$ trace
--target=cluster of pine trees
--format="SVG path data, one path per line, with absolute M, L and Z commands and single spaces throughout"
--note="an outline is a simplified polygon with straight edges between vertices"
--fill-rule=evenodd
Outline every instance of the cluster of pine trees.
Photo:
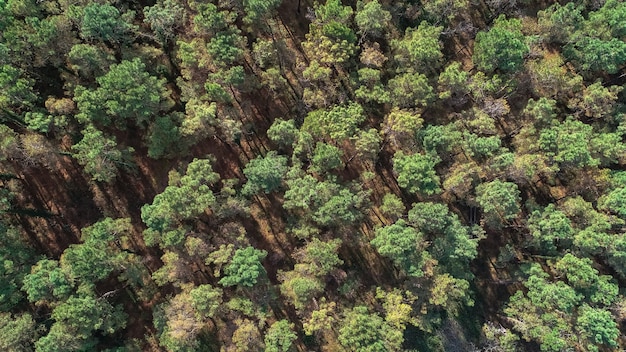
M 317 1 L 245 0 L 0 0 L 0 351 L 226 351 L 610 351 L 626 347 L 626 138 L 626 2 L 619 0 L 578 0 L 566 2 L 523 0 L 321 0 Z

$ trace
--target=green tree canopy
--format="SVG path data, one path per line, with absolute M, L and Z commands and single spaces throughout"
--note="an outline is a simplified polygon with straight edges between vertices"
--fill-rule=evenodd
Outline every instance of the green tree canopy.
M 469 74 L 461 68 L 461 62 L 453 62 L 445 68 L 445 70 L 440 73 L 438 80 L 439 99 L 448 99 L 455 104 L 461 104 L 468 100 L 467 94 L 469 93 L 469 87 L 466 85 L 469 78 Z
M 94 349 L 98 342 L 91 334 L 87 336 L 82 334 L 78 334 L 68 326 L 61 324 L 53 324 L 47 335 L 39 339 L 35 344 L 35 352 L 56 352 L 60 350 L 67 351 L 86 351 Z
M 8 313 L 0 313 L 0 348 L 5 351 L 18 352 L 28 352 L 34 350 L 34 344 L 41 332 L 31 314 L 27 313 L 14 316 Z
M 365 191 L 360 191 L 354 194 L 350 189 L 339 187 L 337 193 L 329 193 L 333 187 L 330 183 L 323 182 L 319 191 L 324 192 L 321 199 L 323 203 L 319 204 L 313 216 L 313 220 L 321 226 L 345 226 L 354 224 L 359 219 L 363 218 L 363 209 L 367 204 L 367 198 L 369 193 Z
M 294 340 L 296 340 L 297 336 L 293 329 L 293 324 L 290 324 L 288 320 L 281 320 L 272 324 L 267 331 L 264 339 L 265 345 L 265 351 L 270 352 L 288 352 L 292 345 Z
M 608 210 L 611 212 L 616 214 L 622 218 L 626 220 L 626 187 L 619 187 L 609 192 L 603 196 L 599 200 L 599 208 L 604 210 Z
M 149 23 L 153 31 L 162 42 L 166 43 L 174 37 L 183 19 L 184 15 L 184 8 L 173 0 L 163 0 L 158 2 L 153 6 L 144 8 L 144 22 Z
M 281 0 L 243 0 L 244 12 L 244 21 L 251 23 L 264 19 L 268 18 L 271 13 L 281 4 Z
M 400 74 L 389 80 L 388 87 L 391 98 L 391 102 L 395 108 L 396 107 L 404 109 L 413 108 L 422 108 L 433 102 L 436 96 L 434 93 L 433 88 L 429 83 L 428 79 L 424 74 L 418 73 L 403 73 L 405 74 Z
M 113 121 L 117 128 L 124 129 L 131 124 L 143 128 L 161 111 L 165 108 L 166 102 L 169 97 L 169 93 L 165 85 L 165 80 L 157 78 L 146 71 L 146 66 L 138 57 L 131 61 L 125 60 L 118 64 L 114 64 L 106 74 L 97 78 L 98 88 L 94 90 L 89 90 L 81 86 L 76 87 L 74 99 L 80 112 L 75 117 L 82 123 L 92 122 L 108 127 Z
M 417 28 L 407 28 L 402 39 L 392 41 L 392 46 L 395 50 L 395 54 L 394 58 L 398 61 L 400 71 L 410 71 L 415 70 L 422 73 L 434 73 L 436 69 L 440 66 L 443 55 L 441 51 L 441 44 L 439 40 L 443 27 L 432 26 L 427 21 L 422 21 Z
M 64 271 L 60 267 L 58 262 L 54 260 L 42 259 L 32 268 L 31 273 L 24 277 L 22 289 L 26 292 L 29 301 L 35 303 L 53 303 L 56 301 L 66 299 L 72 293 L 73 283 Z
M 0 111 L 14 111 L 32 107 L 36 100 L 37 96 L 33 88 L 34 86 L 34 81 L 28 78 L 22 70 L 7 64 L 0 65 Z
M 68 58 L 72 69 L 83 77 L 88 78 L 92 78 L 102 76 L 109 70 L 110 65 L 115 62 L 115 57 L 105 49 L 99 46 L 90 44 L 85 44 L 81 43 L 73 46 L 68 54 Z
M 340 64 L 347 62 L 355 52 L 357 38 L 354 32 L 349 26 L 353 11 L 350 6 L 343 6 L 340 0 L 329 0 L 322 4 L 318 3 L 314 6 L 315 14 L 315 19 L 310 25 L 309 31 L 306 35 L 306 41 L 302 45 L 307 55 L 312 58 L 316 58 L 325 65 Z
M 329 110 L 316 110 L 308 113 L 300 130 L 309 132 L 315 137 L 320 139 L 327 138 L 340 141 L 355 136 L 358 131 L 358 127 L 365 119 L 363 107 L 357 103 L 352 102 L 346 105 L 339 105 L 335 106 Z
M 53 310 L 52 317 L 58 324 L 62 324 L 81 335 L 89 335 L 93 330 L 98 330 L 105 334 L 111 334 L 120 329 L 125 327 L 127 315 L 122 311 L 120 306 L 115 307 L 111 305 L 105 300 L 97 299 L 90 295 L 80 297 L 72 296 Z
M 328 241 L 322 241 L 317 238 L 314 238 L 301 249 L 295 252 L 294 257 L 298 259 L 298 262 L 302 263 L 301 267 L 308 273 L 317 277 L 322 277 L 328 274 L 344 262 L 339 258 L 337 253 L 342 243 L 341 239 L 335 239 Z
M 439 161 L 439 157 L 434 157 L 428 154 L 422 154 L 418 153 L 411 155 L 405 155 L 401 150 L 393 156 L 394 170 L 397 174 L 398 185 L 411 193 L 416 193 L 422 195 L 430 195 L 441 192 L 439 178 L 434 168 Z
M 91 175 L 93 180 L 103 182 L 110 182 L 114 180 L 117 175 L 119 167 L 128 167 L 130 164 L 128 160 L 128 155 L 132 151 L 131 147 L 125 150 L 120 150 L 114 138 L 107 136 L 92 125 L 88 125 L 82 132 L 83 138 L 76 144 L 72 146 L 74 156 L 80 164 L 84 166 L 85 172 Z
M 572 61 L 584 71 L 603 71 L 609 73 L 616 73 L 621 66 L 626 62 L 626 43 L 620 39 L 614 38 L 607 41 L 596 38 L 583 37 L 573 44 L 565 47 L 564 52 L 565 57 Z
M 369 312 L 366 306 L 357 306 L 346 312 L 339 331 L 339 342 L 346 348 L 352 351 L 359 352 L 391 351 L 400 349 L 403 339 L 401 335 L 390 326 L 377 314 Z
M 414 228 L 407 225 L 405 221 L 401 219 L 393 224 L 376 229 L 376 237 L 370 242 L 378 251 L 382 255 L 391 259 L 397 265 L 409 275 L 419 277 L 424 275 L 422 268 L 426 256 L 422 252 L 425 245 L 423 242 L 423 235 Z
M 5 225 L 4 223 L 0 222 L 0 264 L 0 296 L 0 310 L 4 312 L 8 312 L 22 300 L 23 296 L 20 290 L 23 278 L 29 273 L 31 266 L 35 260 L 33 251 L 22 240 L 18 231 Z
M 383 83 L 381 80 L 382 71 L 380 70 L 367 67 L 358 70 L 358 87 L 355 91 L 355 95 L 357 98 L 366 102 L 376 102 L 382 104 L 390 102 L 390 96 Z
M 123 18 L 118 9 L 111 5 L 107 4 L 92 3 L 83 8 L 83 16 L 81 21 L 80 32 L 82 37 L 86 39 L 92 39 L 115 42 L 120 41 L 124 35 L 130 28 L 130 24 Z
M 182 135 L 177 121 L 180 114 L 171 114 L 173 115 L 160 116 L 156 117 L 149 129 L 149 133 L 147 138 L 148 150 L 148 156 L 152 158 L 157 159 L 164 157 L 173 157 L 185 150 L 186 140 L 182 139 Z
M 598 351 L 602 345 L 614 348 L 619 334 L 616 323 L 610 313 L 605 307 L 614 301 L 610 300 L 602 300 L 594 299 L 600 291 L 602 295 L 617 295 L 616 286 L 611 290 L 600 289 L 591 295 L 580 293 L 589 291 L 590 287 L 603 287 L 606 283 L 590 265 L 591 260 L 578 258 L 568 253 L 556 263 L 555 267 L 575 288 L 561 281 L 552 281 L 548 273 L 544 272 L 538 264 L 532 264 L 528 272 L 529 276 L 524 285 L 527 289 L 527 294 L 520 291 L 510 298 L 508 306 L 504 311 L 511 319 L 513 329 L 518 331 L 525 340 L 539 342 L 542 351 L 559 351 L 576 348 L 582 346 L 589 351 Z M 586 302 L 593 299 L 593 307 Z
M 577 329 L 589 343 L 586 347 L 587 347 L 589 351 L 599 351 L 599 347 L 603 345 L 612 348 L 618 347 L 617 340 L 620 335 L 619 329 L 610 312 L 604 309 L 594 308 L 587 305 L 584 305 L 580 308 L 577 320 Z
M 266 193 L 270 193 L 278 188 L 282 185 L 283 179 L 288 170 L 286 157 L 278 154 L 273 150 L 263 157 L 259 157 L 251 160 L 246 165 L 243 171 L 247 179 L 247 181 L 242 190 L 243 194 L 250 195 L 256 194 L 261 190 Z
M 578 28 L 572 26 L 563 28 L 570 29 L 569 39 L 563 49 L 564 56 L 587 74 L 597 72 L 616 73 L 626 61 L 626 44 L 623 40 L 626 29 L 626 5 L 620 1 L 611 0 L 605 2 L 603 6 L 596 11 L 590 12 L 587 20 L 581 21 L 580 14 L 581 9 L 577 8 L 578 12 L 577 17 L 570 21 L 579 23 Z M 575 6 L 565 6 L 561 8 L 555 6 L 557 10 L 555 14 L 561 9 L 565 10 Z
M 566 43 L 572 34 L 573 35 L 584 23 L 584 18 L 582 14 L 583 7 L 574 2 L 570 2 L 564 5 L 556 3 L 544 10 L 538 12 L 538 22 L 548 40 L 559 43 Z
M 493 224 L 504 223 L 517 217 L 520 210 L 519 201 L 520 203 L 520 193 L 516 184 L 509 182 L 504 182 L 496 180 L 478 185 L 476 188 L 476 200 L 482 208 L 485 214 L 487 221 Z
M 297 310 L 303 310 L 310 302 L 313 298 L 323 292 L 324 286 L 320 279 L 318 278 L 307 275 L 306 268 L 302 268 L 302 264 L 296 264 L 295 270 L 280 273 L 280 277 L 281 281 L 280 290 L 283 295 L 288 298 Z
M 600 161 L 592 155 L 591 144 L 593 133 L 593 127 L 570 117 L 563 122 L 550 128 L 546 128 L 541 131 L 539 138 L 539 146 L 549 158 L 551 158 L 563 168 L 580 168 L 588 166 L 597 166 Z
M 251 287 L 256 284 L 260 276 L 265 275 L 265 270 L 261 262 L 267 255 L 267 252 L 263 250 L 258 250 L 250 246 L 243 249 L 236 250 L 231 261 L 224 269 L 224 276 L 219 282 L 225 286 L 233 286 L 237 285 L 247 287 Z
M 468 227 L 463 225 L 457 215 L 449 211 L 448 207 L 443 204 L 427 202 L 415 203 L 412 208 L 408 213 L 408 221 L 425 235 L 425 239 L 430 239 L 432 243 L 428 250 L 431 255 L 438 261 L 440 266 L 454 276 L 464 278 L 470 278 L 473 276 L 469 268 L 469 262 L 478 256 L 477 248 L 479 239 L 473 238 L 475 234 Z
M 561 277 L 566 279 L 568 284 L 580 293 L 584 295 L 586 300 L 595 305 L 603 305 L 608 306 L 614 303 L 618 297 L 618 286 L 613 281 L 611 276 L 607 275 L 599 275 L 599 272 L 592 266 L 593 262 L 590 258 L 581 258 L 568 253 L 554 263 L 554 269 Z
M 355 17 L 355 21 L 362 36 L 370 35 L 376 37 L 381 36 L 389 25 L 392 17 L 389 11 L 385 10 L 378 0 L 373 0 L 365 3 L 362 1 L 357 2 L 357 11 Z
M 243 48 L 245 39 L 239 35 L 240 31 L 234 27 L 229 27 L 230 31 L 223 31 L 219 32 L 213 37 L 211 39 L 207 45 L 207 51 L 215 63 L 220 67 L 227 67 L 240 61 L 244 54 Z
M 486 72 L 491 72 L 497 69 L 507 72 L 515 72 L 521 67 L 524 61 L 524 56 L 529 52 L 529 48 L 526 44 L 524 35 L 521 31 L 522 25 L 520 20 L 516 19 L 506 19 L 503 14 L 494 21 L 493 26 L 487 31 L 482 31 L 477 34 L 474 49 L 473 61 L 480 69 Z
M 89 285 L 93 284 L 108 277 L 115 269 L 120 268 L 117 258 L 106 251 L 101 244 L 90 242 L 87 243 L 77 244 L 70 245 L 63 253 L 60 260 L 62 268 L 66 271 L 71 280 L 78 280 L 82 283 Z
M 286 120 L 276 119 L 272 124 L 268 130 L 267 133 L 269 139 L 281 146 L 291 146 L 296 140 L 298 136 L 298 130 L 296 126 L 294 120 Z
M 526 295 L 519 291 L 509 299 L 509 304 L 504 311 L 514 322 L 513 329 L 519 331 L 524 339 L 531 341 L 537 341 L 540 345 L 542 351 L 561 351 L 574 344 L 572 327 L 569 320 L 574 309 L 580 302 L 581 297 L 571 287 L 560 281 L 554 283 L 547 280 L 548 275 L 536 264 L 530 268 L 530 276 L 524 285 L 529 289 Z
M 184 240 L 185 231 L 179 227 L 184 220 L 197 217 L 215 203 L 216 199 L 210 187 L 214 183 L 219 179 L 219 175 L 212 170 L 211 160 L 205 159 L 194 159 L 187 167 L 185 175 L 177 179 L 172 179 L 170 185 L 161 193 L 156 196 L 151 204 L 144 205 L 141 209 L 142 221 L 149 227 L 143 234 L 148 245 L 159 244 L 166 247 L 180 245 Z
M 311 170 L 321 174 L 328 172 L 332 170 L 340 170 L 344 165 L 342 158 L 344 152 L 338 147 L 321 142 L 317 142 L 312 158 Z

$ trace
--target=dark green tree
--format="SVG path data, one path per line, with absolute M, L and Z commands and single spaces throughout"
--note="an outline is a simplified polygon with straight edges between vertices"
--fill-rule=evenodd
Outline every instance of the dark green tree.
M 395 59 L 399 64 L 399 70 L 406 72 L 414 70 L 421 73 L 427 73 L 434 74 L 441 63 L 443 56 L 441 49 L 441 44 L 439 40 L 443 27 L 432 26 L 428 22 L 424 21 L 419 24 L 418 28 L 407 28 L 402 39 L 392 41 L 392 46 L 395 51 Z
M 599 199 L 599 209 L 607 210 L 620 216 L 621 218 L 626 219 L 626 187 L 621 187 L 613 190 L 609 192 L 603 196 Z
M 245 42 L 245 38 L 239 35 L 239 30 L 232 30 L 237 27 L 230 27 L 231 30 L 227 31 L 219 32 L 213 37 L 211 39 L 207 45 L 207 51 L 215 63 L 220 67 L 227 67 L 238 62 L 243 58 L 244 52 L 243 47 Z
M 407 109 L 412 108 L 424 108 L 435 100 L 436 96 L 433 91 L 433 87 L 429 84 L 428 79 L 424 74 L 418 73 L 403 73 L 405 74 L 400 74 L 389 80 L 387 88 L 389 90 L 391 102 L 394 107 Z
M 574 345 L 576 338 L 573 332 L 570 320 L 576 306 L 580 303 L 581 297 L 573 288 L 560 281 L 554 283 L 547 280 L 548 276 L 536 263 L 530 270 L 530 276 L 524 284 L 529 291 L 525 295 L 521 290 L 511 297 L 507 306 L 504 311 L 506 315 L 512 319 L 513 329 L 520 332 L 523 338 L 529 341 L 535 341 L 540 344 L 542 351 L 561 351 Z
M 557 250 L 557 245 L 566 245 L 572 238 L 574 231 L 570 219 L 561 211 L 557 210 L 552 203 L 542 210 L 536 210 L 532 212 L 528 220 L 528 227 L 533 238 L 532 241 L 533 245 L 548 253 L 553 253 Z
M 28 352 L 34 350 L 34 343 L 38 338 L 42 330 L 37 325 L 31 314 L 27 313 L 14 316 L 8 313 L 0 313 L 0 348 L 5 351 L 18 352 Z
M 524 35 L 521 31 L 522 25 L 520 20 L 516 19 L 506 19 L 503 14 L 494 21 L 493 26 L 487 31 L 482 31 L 477 34 L 474 49 L 473 61 L 480 69 L 486 72 L 491 72 L 497 69 L 506 72 L 515 72 L 521 67 L 524 61 L 524 56 L 529 52 L 529 48 L 525 41 Z
M 296 140 L 298 136 L 298 130 L 295 124 L 294 120 L 286 120 L 276 119 L 272 124 L 268 130 L 267 133 L 269 139 L 281 146 L 292 146 Z
M 604 40 L 597 38 L 581 35 L 578 40 L 564 47 L 564 56 L 575 63 L 582 71 L 616 73 L 623 64 L 626 63 L 626 44 L 623 40 L 615 38 L 608 40 Z
M 544 10 L 538 12 L 537 16 L 539 25 L 543 31 L 543 35 L 550 41 L 558 43 L 567 43 L 569 39 L 574 33 L 580 29 L 584 22 L 584 18 L 582 14 L 583 7 L 573 2 L 570 2 L 564 5 L 556 3 Z
M 0 265 L 0 311 L 7 312 L 12 310 L 23 298 L 20 290 L 23 278 L 30 272 L 30 267 L 35 261 L 33 250 L 26 245 L 21 238 L 19 232 L 15 229 L 11 228 L 0 222 L 0 261 L 3 265 Z
M 174 114 L 167 116 L 160 116 L 156 117 L 154 123 L 149 127 L 148 142 L 148 156 L 152 158 L 157 159 L 164 157 L 172 157 L 182 152 L 185 148 L 184 141 L 181 134 L 180 129 L 177 123 L 177 116 Z
M 36 100 L 37 96 L 33 88 L 34 84 L 33 80 L 26 77 L 25 73 L 20 69 L 7 64 L 0 65 L 0 111 L 5 113 L 9 112 L 10 115 L 15 117 L 16 111 L 33 107 Z
M 457 215 L 451 212 L 445 204 L 427 202 L 415 203 L 412 208 L 408 213 L 408 221 L 425 235 L 425 239 L 429 239 L 432 242 L 428 250 L 431 256 L 438 261 L 440 267 L 455 277 L 467 279 L 474 277 L 469 268 L 469 263 L 478 256 L 477 247 L 481 232 L 463 225 Z
M 300 268 L 307 273 L 317 277 L 323 277 L 330 273 L 340 265 L 343 264 L 343 260 L 340 259 L 337 252 L 342 243 L 341 239 L 335 239 L 328 241 L 321 241 L 317 238 L 314 238 L 309 242 L 305 246 L 294 253 L 294 258 L 296 258 L 300 264 Z
M 403 217 L 405 212 L 406 212 L 406 208 L 401 198 L 396 195 L 392 193 L 387 193 L 383 198 L 382 203 L 379 208 L 382 213 L 387 217 L 394 220 L 394 221 L 401 217 Z
M 338 191 L 331 193 L 331 189 L 335 188 L 330 184 L 325 182 L 320 184 L 319 192 L 322 192 L 321 197 L 321 201 L 313 215 L 313 219 L 318 225 L 327 227 L 330 226 L 350 226 L 363 217 L 363 209 L 367 204 L 367 198 L 370 194 L 366 191 L 361 191 L 354 193 L 350 189 L 339 186 Z
M 73 290 L 73 284 L 67 274 L 62 270 L 57 261 L 45 259 L 39 261 L 32 269 L 30 274 L 26 275 L 23 280 L 22 290 L 26 292 L 29 301 L 37 304 L 46 303 L 51 303 L 68 298 Z
M 249 23 L 253 23 L 261 20 L 266 19 L 275 11 L 280 4 L 282 0 L 243 0 L 244 12 L 244 21 Z
M 184 241 L 185 231 L 182 226 L 184 220 L 191 219 L 199 216 L 216 202 L 216 198 L 210 187 L 219 179 L 219 175 L 212 170 L 211 160 L 206 159 L 194 159 L 188 166 L 184 176 L 170 179 L 170 185 L 161 193 L 156 196 L 151 204 L 144 205 L 141 209 L 141 219 L 147 225 L 148 229 L 144 231 L 144 239 L 148 245 L 158 244 L 165 247 L 181 245 Z
M 278 188 L 282 185 L 283 179 L 288 170 L 286 157 L 278 154 L 274 151 L 270 151 L 265 157 L 252 159 L 245 167 L 243 172 L 247 179 L 247 181 L 241 192 L 246 195 L 253 195 L 261 191 L 265 193 L 270 193 Z
M 267 255 L 267 252 L 263 250 L 258 250 L 250 246 L 243 249 L 236 250 L 231 261 L 224 269 L 224 277 L 218 282 L 225 286 L 238 286 L 251 287 L 255 285 L 265 274 L 265 270 L 261 262 Z
M 82 37 L 89 40 L 91 39 L 114 42 L 122 40 L 127 31 L 131 30 L 131 26 L 120 13 L 118 9 L 111 5 L 105 4 L 94 3 L 88 5 L 83 8 L 83 14 L 80 26 L 80 32 Z
M 427 154 L 421 154 L 417 153 L 412 155 L 405 155 L 401 150 L 393 156 L 394 170 L 397 174 L 398 185 L 411 193 L 416 193 L 422 195 L 430 195 L 441 192 L 439 178 L 434 168 L 439 161 L 438 157 Z
M 53 324 L 47 335 L 39 339 L 35 344 L 35 352 L 56 352 L 60 350 L 67 351 L 86 351 L 95 349 L 98 341 L 94 337 L 77 334 L 69 327 L 62 324 Z
M 183 6 L 177 3 L 173 0 L 163 0 L 158 2 L 153 6 L 144 8 L 144 22 L 149 23 L 153 32 L 154 32 L 162 43 L 167 43 L 175 36 L 177 31 L 181 24 L 185 14 Z
M 90 44 L 84 44 L 80 43 L 73 46 L 68 54 L 68 58 L 72 69 L 83 77 L 92 79 L 104 75 L 109 69 L 110 65 L 115 62 L 115 57 L 105 49 L 99 46 Z
M 82 244 L 73 244 L 64 251 L 60 261 L 62 267 L 71 280 L 76 280 L 87 285 L 92 285 L 98 281 L 105 279 L 118 267 L 117 261 L 99 245 L 92 243 L 84 243 Z
M 113 121 L 117 128 L 124 129 L 131 124 L 143 128 L 161 111 L 165 109 L 169 98 L 169 93 L 165 85 L 165 80 L 156 77 L 147 72 L 145 64 L 137 57 L 131 61 L 125 60 L 116 65 L 112 65 L 109 71 L 103 76 L 96 78 L 99 86 L 96 90 L 89 90 L 81 86 L 76 87 L 74 99 L 80 112 L 75 117 L 82 123 L 92 122 L 108 127 Z
M 334 170 L 340 170 L 344 165 L 342 158 L 343 154 L 342 150 L 338 147 L 321 142 L 318 142 L 315 149 L 312 157 L 310 169 L 317 173 L 322 174 Z
M 483 210 L 485 214 L 485 218 L 490 224 L 498 226 L 498 224 L 506 223 L 511 220 L 516 218 L 520 210 L 519 201 L 520 203 L 520 193 L 516 184 L 509 182 L 503 182 L 499 180 L 495 180 L 490 182 L 480 184 L 476 188 L 476 200 Z
M 429 153 L 438 155 L 443 158 L 446 155 L 453 151 L 460 146 L 462 139 L 462 134 L 454 124 L 449 124 L 445 125 L 430 125 L 426 126 L 419 135 L 419 139 L 421 139 L 424 149 Z
M 393 224 L 376 229 L 376 237 L 370 242 L 378 251 L 382 255 L 389 258 L 410 276 L 420 277 L 424 275 L 422 268 L 427 255 L 424 250 L 425 244 L 423 241 L 423 235 L 414 228 L 407 225 L 405 221 L 401 219 Z
M 93 180 L 103 182 L 110 182 L 114 180 L 120 167 L 126 168 L 130 167 L 129 155 L 133 148 L 128 148 L 124 150 L 119 149 L 114 137 L 109 137 L 97 129 L 93 125 L 89 125 L 82 131 L 83 137 L 77 144 L 72 146 L 74 156 L 80 164 L 84 166 L 85 172 L 91 175 Z
M 609 348 L 617 348 L 618 344 L 617 341 L 620 334 L 618 327 L 610 312 L 604 309 L 594 308 L 587 305 L 584 305 L 579 309 L 577 321 L 577 329 L 588 342 L 588 343 L 585 347 L 590 351 L 600 351 L 599 346 L 606 346 Z
M 590 142 L 593 136 L 593 127 L 570 117 L 563 123 L 541 130 L 538 143 L 540 147 L 548 157 L 555 161 L 562 168 L 580 168 L 590 166 L 597 166 L 600 161 L 592 154 Z
M 195 31 L 200 34 L 209 34 L 213 35 L 218 32 L 226 30 L 230 24 L 234 21 L 235 14 L 227 11 L 220 11 L 214 4 L 210 3 L 202 4 L 204 3 L 194 3 L 193 6 L 197 13 L 193 18 L 194 30 Z
M 105 334 L 111 334 L 120 329 L 125 327 L 127 315 L 122 311 L 120 306 L 115 307 L 109 304 L 106 300 L 98 299 L 90 295 L 79 297 L 71 297 L 53 310 L 52 317 L 56 322 L 56 324 L 61 324 L 69 328 L 73 331 L 80 335 L 87 335 L 96 330 L 100 331 Z

